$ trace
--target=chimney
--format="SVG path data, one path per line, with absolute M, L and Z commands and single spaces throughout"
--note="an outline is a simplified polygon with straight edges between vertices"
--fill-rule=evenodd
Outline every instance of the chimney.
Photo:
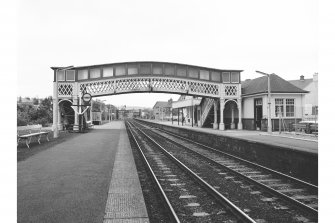
M 313 81 L 316 82 L 318 81 L 318 73 L 314 73 L 313 77 Z
M 301 75 L 300 77 L 300 81 L 304 81 L 304 75 Z

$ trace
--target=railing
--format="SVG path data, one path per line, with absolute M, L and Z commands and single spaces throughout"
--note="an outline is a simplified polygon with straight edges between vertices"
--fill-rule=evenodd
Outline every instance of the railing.
M 160 77 L 144 77 L 131 77 L 113 78 L 98 80 L 91 80 L 83 82 L 72 82 L 70 83 L 66 82 L 58 83 L 58 92 L 59 96 L 71 98 L 74 95 L 80 95 L 80 92 L 85 92 L 89 93 L 93 96 L 97 96 L 106 95 L 139 92 L 167 92 L 194 95 L 204 97 L 220 97 L 220 84 L 216 83 L 196 80 L 190 80 L 186 78 Z M 227 92 L 231 92 L 230 88 Z M 77 88 L 74 87 L 78 84 Z
M 303 117 L 302 120 L 303 121 L 313 121 L 318 122 L 318 115 L 308 115 L 307 117 L 307 115 Z
M 203 112 L 201 116 L 201 125 L 203 125 L 208 115 L 210 110 L 214 104 L 214 99 L 210 98 L 206 98 L 203 100 L 205 100 L 204 104 L 203 108 L 204 106 Z

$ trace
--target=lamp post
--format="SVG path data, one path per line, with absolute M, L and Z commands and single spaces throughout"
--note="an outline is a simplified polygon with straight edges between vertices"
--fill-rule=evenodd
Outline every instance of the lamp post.
M 263 75 L 267 76 L 268 82 L 268 107 L 267 105 L 268 116 L 267 131 L 268 133 L 272 133 L 272 129 L 271 114 L 271 93 L 270 78 L 270 74 L 265 73 L 260 71 L 256 71 L 256 73 L 259 73 Z
M 106 100 L 99 100 L 101 103 L 100 103 L 101 121 L 102 121 L 102 117 L 103 117 L 103 111 L 102 111 L 102 106 L 104 103 L 103 102 L 105 102 Z M 105 115 L 105 120 L 106 120 L 106 115 Z M 105 109 L 104 110 L 105 110 Z M 106 114 L 106 113 L 105 113 Z
M 59 137 L 58 120 L 58 114 L 59 110 L 58 101 L 58 72 L 61 71 L 65 71 L 73 68 L 75 66 L 67 66 L 69 67 L 65 67 L 57 68 L 55 71 L 55 80 L 53 92 L 53 131 L 54 129 L 53 134 L 54 138 L 58 138 Z M 64 74 L 64 79 L 65 77 L 65 72 Z

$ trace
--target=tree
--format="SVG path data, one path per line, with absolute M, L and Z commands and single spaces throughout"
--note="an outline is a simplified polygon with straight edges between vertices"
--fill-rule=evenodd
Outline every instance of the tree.
M 33 98 L 33 103 L 34 105 L 38 105 L 39 103 L 39 102 L 38 98 Z
M 47 124 L 52 123 L 52 98 L 51 96 L 42 100 L 40 106 L 37 108 L 34 106 L 27 104 L 18 104 L 17 107 L 17 124 L 18 126 L 31 124 L 41 124 L 44 126 L 49 125 Z

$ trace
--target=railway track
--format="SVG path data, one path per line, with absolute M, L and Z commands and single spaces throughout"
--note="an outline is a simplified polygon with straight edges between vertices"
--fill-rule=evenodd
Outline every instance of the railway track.
M 133 140 L 136 142 L 137 148 L 140 151 L 154 182 L 156 183 L 159 192 L 164 199 L 164 205 L 169 211 L 169 215 L 171 222 L 256 222 L 247 215 L 213 187 L 207 183 L 193 171 L 173 156 L 153 139 L 141 130 L 136 128 L 133 124 L 127 123 L 127 127 Z
M 192 153 L 192 155 L 188 155 L 188 160 L 191 156 L 195 156 L 213 165 L 218 169 L 214 168 L 213 175 L 219 174 L 221 178 L 230 179 L 239 179 L 234 181 L 240 183 L 239 181 L 250 183 L 248 184 L 242 183 L 244 188 L 250 190 L 251 193 L 259 194 L 261 200 L 265 201 L 269 204 L 272 204 L 274 209 L 280 212 L 279 210 L 286 210 L 291 213 L 293 209 L 300 209 L 296 213 L 292 213 L 293 219 L 299 222 L 304 222 L 317 221 L 318 212 L 317 210 L 318 198 L 317 194 L 318 190 L 317 186 L 311 184 L 281 173 L 248 161 L 239 158 L 223 152 L 171 133 L 153 128 L 147 125 L 140 124 L 142 129 L 146 129 L 147 134 L 149 130 L 157 136 L 150 135 L 159 142 L 168 141 L 179 148 L 183 148 L 188 154 Z M 174 154 L 173 150 L 169 150 L 173 154 Z

